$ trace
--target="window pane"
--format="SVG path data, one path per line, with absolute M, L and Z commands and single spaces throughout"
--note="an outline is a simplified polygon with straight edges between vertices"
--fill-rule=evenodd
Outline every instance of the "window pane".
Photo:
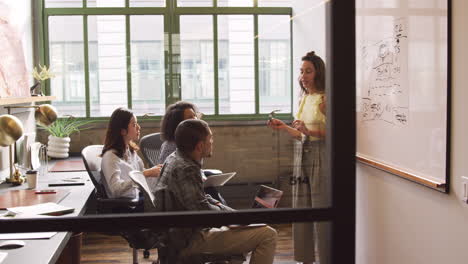
M 82 16 L 54 16 L 49 18 L 49 41 L 50 67 L 52 71 L 56 76 L 51 79 L 51 95 L 56 96 L 56 100 L 52 102 L 57 108 L 61 116 L 67 114 L 82 117 L 86 115 L 85 106 L 85 92 L 84 69 L 83 22 Z
M 262 15 L 258 17 L 259 25 L 259 81 L 260 103 L 260 113 L 267 113 L 277 109 L 284 113 L 290 113 L 291 109 L 291 84 L 290 39 L 290 17 L 285 15 Z
M 200 109 L 200 111 L 206 114 L 214 114 L 214 77 L 213 38 L 213 27 L 212 16 L 180 16 L 181 62 L 181 73 L 182 99 L 196 104 Z
M 132 89 L 132 103 L 134 114 L 141 115 L 147 113 L 154 113 L 160 115 L 164 114 L 165 110 L 165 92 L 164 47 L 164 25 L 163 16 L 152 16 L 147 15 L 143 16 L 130 16 L 131 55 Z
M 213 5 L 213 0 L 178 0 L 176 4 L 180 7 L 212 7 Z
M 130 7 L 165 7 L 165 0 L 130 0 Z
M 91 116 L 110 116 L 115 108 L 123 106 L 127 106 L 127 89 L 126 66 L 125 27 L 125 16 L 88 16 L 89 63 L 90 86 L 91 100 Z
M 358 7 L 367 8 L 396 8 L 398 5 L 399 4 L 397 0 L 361 0 L 361 2 L 357 4 Z
M 221 7 L 253 7 L 253 0 L 218 0 L 218 6 Z
M 223 16 L 218 16 L 218 37 L 219 53 L 218 57 L 219 71 L 218 77 L 219 85 L 219 96 L 220 94 L 219 106 L 221 114 L 251 114 L 255 112 L 255 96 L 254 63 L 253 23 L 253 15 L 225 15 Z
M 437 2 L 441 2 L 442 1 L 430 0 L 409 0 L 408 6 L 410 7 L 408 8 L 434 8 L 437 6 Z
M 87 3 L 87 7 L 125 7 L 125 0 L 88 0 Z
M 69 8 L 82 7 L 83 5 L 83 1 L 81 0 L 45 0 L 45 7 L 48 8 Z
M 292 5 L 292 0 L 259 0 L 258 6 L 261 7 L 291 7 Z

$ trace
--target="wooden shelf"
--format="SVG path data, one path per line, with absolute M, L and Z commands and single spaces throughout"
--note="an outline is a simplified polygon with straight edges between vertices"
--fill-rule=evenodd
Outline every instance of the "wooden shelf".
M 36 102 L 51 101 L 55 100 L 57 98 L 54 96 L 32 96 L 31 97 L 27 97 L 7 98 L 0 98 L 0 106 L 3 105 L 7 105 L 20 104 Z

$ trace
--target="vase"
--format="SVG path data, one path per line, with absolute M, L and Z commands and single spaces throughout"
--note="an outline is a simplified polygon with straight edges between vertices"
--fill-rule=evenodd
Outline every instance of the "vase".
M 70 140 L 72 140 L 68 137 L 57 137 L 50 135 L 49 135 L 48 139 L 48 143 L 47 152 L 49 157 L 58 158 L 68 158 L 69 156 L 69 152 Z

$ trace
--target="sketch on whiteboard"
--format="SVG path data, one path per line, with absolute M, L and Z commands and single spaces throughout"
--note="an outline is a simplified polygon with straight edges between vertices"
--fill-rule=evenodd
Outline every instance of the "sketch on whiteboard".
M 405 19 L 397 17 L 394 21 L 393 36 L 387 36 L 376 42 L 363 44 L 361 50 L 361 54 L 364 72 L 363 71 L 364 78 L 363 82 L 364 88 L 360 103 L 361 109 L 361 119 L 363 122 L 376 121 L 384 121 L 390 124 L 402 126 L 408 125 L 409 119 L 409 98 L 407 70 L 408 69 L 407 54 L 407 27 Z

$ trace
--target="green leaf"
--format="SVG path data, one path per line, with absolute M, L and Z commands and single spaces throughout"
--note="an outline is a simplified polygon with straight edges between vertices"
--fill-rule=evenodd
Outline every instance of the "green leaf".
M 49 126 L 47 126 L 39 125 L 39 128 L 48 131 L 52 136 L 59 137 L 68 137 L 73 133 L 92 128 L 93 127 L 87 126 L 89 127 L 83 127 L 86 125 L 94 122 L 94 120 L 78 120 L 72 116 L 69 117 L 65 119 L 57 119 L 54 123 Z

